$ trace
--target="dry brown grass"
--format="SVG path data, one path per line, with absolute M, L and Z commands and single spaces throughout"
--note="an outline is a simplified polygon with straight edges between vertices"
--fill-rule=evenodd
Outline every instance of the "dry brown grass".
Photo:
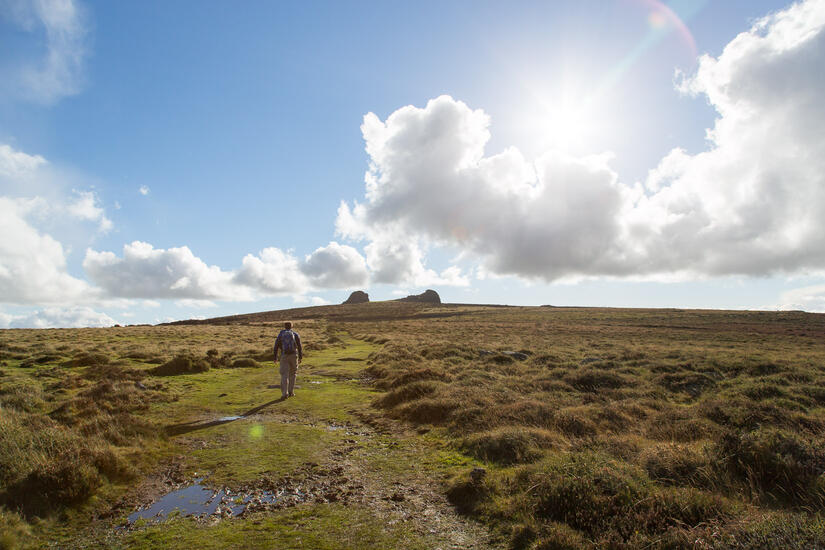
M 825 316 L 799 313 L 549 308 L 482 308 L 448 306 L 398 310 L 399 319 L 373 323 L 382 314 L 379 303 L 361 319 L 348 319 L 342 327 L 364 338 L 388 340 L 381 351 L 372 356 L 368 372 L 387 393 L 374 403 L 388 415 L 414 423 L 445 426 L 459 449 L 487 463 L 493 472 L 481 485 L 466 478 L 455 480 L 448 493 L 459 508 L 492 524 L 511 526 L 514 548 L 560 548 L 587 545 L 688 547 L 698 540 L 710 546 L 736 532 L 757 541 L 769 528 L 790 547 L 798 543 L 777 523 L 759 519 L 778 507 L 805 525 L 803 538 L 825 546 L 823 523 L 801 520 L 811 511 L 819 518 L 825 504 L 825 407 Z M 518 361 L 504 351 L 525 351 L 529 359 Z M 715 536 L 703 531 L 705 525 L 715 525 Z

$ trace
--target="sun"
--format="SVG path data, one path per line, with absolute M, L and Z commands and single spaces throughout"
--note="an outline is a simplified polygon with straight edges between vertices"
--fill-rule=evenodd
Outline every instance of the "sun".
M 593 135 L 595 127 L 595 119 L 585 102 L 565 101 L 552 107 L 542 114 L 544 130 L 550 145 L 563 149 L 577 149 L 586 144 Z
M 598 136 L 599 131 L 598 120 L 592 105 L 586 98 L 565 97 L 556 99 L 542 101 L 532 109 L 528 130 L 531 139 L 541 150 L 559 150 L 569 152 L 588 152 L 589 147 Z

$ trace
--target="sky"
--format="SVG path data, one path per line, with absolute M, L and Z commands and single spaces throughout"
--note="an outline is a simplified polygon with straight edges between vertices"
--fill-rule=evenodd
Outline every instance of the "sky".
M 353 290 L 366 290 L 372 300 L 392 299 L 434 288 L 446 302 L 528 305 L 825 310 L 825 0 L 779 1 L 757 0 L 584 0 L 568 1 L 274 2 L 162 1 L 0 0 L 0 328 L 96 326 L 160 322 L 342 302 Z

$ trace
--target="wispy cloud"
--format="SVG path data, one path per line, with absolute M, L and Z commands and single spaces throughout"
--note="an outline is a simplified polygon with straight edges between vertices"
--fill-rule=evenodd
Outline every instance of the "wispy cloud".
M 150 193 L 150 189 L 149 187 L 145 185 L 141 185 L 139 188 L 139 193 L 144 196 L 146 196 Z
M 29 32 L 33 41 L 41 42 L 46 46 L 39 58 L 19 60 L 17 73 L 12 75 L 7 85 L 12 87 L 12 93 L 18 99 L 51 105 L 64 97 L 79 93 L 85 85 L 85 61 L 89 52 L 88 40 L 89 32 L 88 17 L 84 8 L 76 0 L 12 0 L 7 5 L 7 17 L 23 29 Z

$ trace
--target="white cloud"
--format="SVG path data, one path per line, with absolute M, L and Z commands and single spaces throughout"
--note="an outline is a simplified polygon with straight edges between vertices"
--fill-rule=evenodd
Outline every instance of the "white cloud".
M 387 232 L 383 234 L 371 237 L 371 241 L 365 248 L 367 262 L 372 274 L 372 279 L 375 283 L 392 284 L 403 284 L 413 286 L 446 285 L 466 286 L 469 282 L 467 278 L 461 274 L 460 269 L 454 266 L 447 268 L 440 275 L 433 270 L 425 267 L 424 262 L 424 254 L 419 244 L 419 239 L 412 237 L 404 238 L 399 235 L 393 236 L 393 232 Z
M 719 57 L 702 56 L 696 75 L 681 82 L 681 89 L 694 94 L 704 94 L 720 115 L 708 135 L 713 147 L 693 157 L 677 149 L 667 156 L 649 176 L 646 184 L 654 193 L 638 204 L 629 230 L 642 236 L 651 268 L 663 270 L 689 269 L 712 275 L 737 274 L 758 275 L 821 268 L 825 263 L 825 242 L 820 238 L 825 226 L 825 135 L 821 129 L 825 119 L 825 106 L 821 99 L 825 86 L 825 1 L 803 1 L 757 22 L 752 29 L 731 40 Z
M 7 178 L 24 178 L 35 172 L 39 168 L 47 164 L 46 159 L 38 155 L 30 155 L 23 152 L 14 150 L 12 147 L 6 144 L 0 144 L 0 177 Z
M 90 289 L 85 282 L 70 275 L 66 269 L 66 258 L 62 244 L 50 236 L 40 232 L 28 222 L 27 218 L 35 214 L 37 210 L 43 208 L 43 201 L 36 199 L 12 199 L 0 196 L 0 295 L 5 303 L 31 304 L 38 303 L 64 303 L 73 301 L 89 295 Z
M 68 213 L 72 216 L 79 219 L 97 222 L 99 226 L 99 230 L 104 233 L 112 229 L 113 223 L 105 215 L 105 211 L 99 204 L 99 200 L 95 193 L 90 191 L 80 191 L 74 190 L 75 200 L 66 206 Z
M 292 297 L 293 303 L 302 305 L 307 304 L 314 306 L 326 305 L 332 303 L 322 297 L 314 296 L 300 295 L 296 295 Z
M 366 282 L 366 270 L 363 257 L 353 248 L 333 242 L 309 255 L 302 262 L 290 253 L 273 247 L 264 249 L 257 255 L 248 254 L 237 271 L 225 271 L 217 266 L 210 266 L 194 255 L 188 247 L 156 249 L 149 243 L 136 241 L 124 246 L 122 258 L 108 251 L 87 250 L 83 266 L 90 280 L 100 287 L 109 298 L 175 299 L 177 304 L 186 307 L 213 307 L 213 300 L 249 301 L 261 295 L 302 294 L 314 289 L 338 288 Z
M 332 241 L 327 245 L 316 250 L 301 261 L 290 253 L 274 247 L 264 249 L 257 256 L 249 254 L 243 258 L 241 269 L 235 274 L 234 281 L 266 294 L 285 294 L 289 293 L 302 295 L 311 290 L 351 288 L 367 285 L 369 276 L 363 256 L 355 248 Z
M 682 80 L 681 90 L 704 95 L 720 115 L 709 134 L 711 148 L 694 156 L 676 148 L 650 173 L 644 186 L 623 184 L 610 166 L 609 154 L 577 158 L 552 151 L 529 163 L 516 148 L 485 157 L 484 147 L 490 138 L 487 115 L 445 95 L 430 101 L 424 108 L 402 107 L 383 121 L 370 112 L 361 127 L 370 161 L 363 203 L 341 204 L 336 224 L 337 233 L 347 238 L 366 241 L 366 259 L 375 281 L 420 286 L 428 246 L 446 246 L 480 260 L 478 273 L 554 281 L 588 277 L 626 277 L 667 280 L 736 274 L 756 275 L 805 272 L 825 267 L 825 140 L 825 104 L 822 100 L 825 84 L 825 0 L 807 0 L 762 20 L 734 39 L 717 59 L 704 55 L 694 76 Z
M 74 243 L 88 243 L 90 236 L 85 222 L 94 222 L 102 233 L 112 229 L 112 222 L 107 217 L 95 192 L 70 189 L 69 185 L 76 177 L 52 166 L 43 157 L 18 151 L 5 144 L 0 144 L 0 211 L 0 302 L 22 304 L 66 304 L 94 298 L 96 293 L 86 282 L 69 274 L 67 266 L 68 249 Z M 60 235 L 59 241 L 53 235 Z
M 300 267 L 302 273 L 308 278 L 311 285 L 315 288 L 351 288 L 363 286 L 368 283 L 369 276 L 366 263 L 362 255 L 355 248 L 345 245 L 341 245 L 334 241 L 325 246 L 317 249 L 310 255 L 306 256 L 304 263 Z
M 150 193 L 150 189 L 149 187 L 145 185 L 141 185 L 139 188 L 139 193 L 144 196 L 146 196 Z
M 781 305 L 769 309 L 790 310 L 802 310 L 810 312 L 825 313 L 825 284 L 817 284 L 790 290 L 782 293 L 780 299 Z
M 88 51 L 87 39 L 88 33 L 88 24 L 84 9 L 74 0 L 11 0 L 7 5 L 7 16 L 25 30 L 32 33 L 36 41 L 45 45 L 45 49 L 38 59 L 20 59 L 21 69 L 5 84 L 16 98 L 50 105 L 63 97 L 80 93 L 84 83 L 84 66 Z
M 430 243 L 451 245 L 480 257 L 493 272 L 551 279 L 577 269 L 588 268 L 595 260 L 607 264 L 614 253 L 618 228 L 616 216 L 622 205 L 623 193 L 604 155 L 578 159 L 552 152 L 529 164 L 517 149 L 508 149 L 497 155 L 485 157 L 483 148 L 489 137 L 487 115 L 445 95 L 430 101 L 424 109 L 405 107 L 395 112 L 383 123 L 369 113 L 362 127 L 372 165 L 366 176 L 366 203 L 340 206 L 336 229 L 342 236 L 371 241 L 365 248 L 368 263 L 376 282 L 422 286 L 428 284 L 467 284 L 454 268 L 439 276 L 423 267 L 423 248 Z
M 83 266 L 89 278 L 110 296 L 133 298 L 156 298 L 208 300 L 212 299 L 229 300 L 249 300 L 253 298 L 249 290 L 233 282 L 233 274 L 222 270 L 216 266 L 210 266 L 195 256 L 188 247 L 156 249 L 150 244 L 137 241 L 124 246 L 122 259 L 110 252 L 99 252 L 89 249 L 83 262 Z
M 15 316 L 0 311 L 0 329 L 4 329 L 9 328 L 12 322 L 15 318 Z
M 263 249 L 258 256 L 247 254 L 242 261 L 242 266 L 235 276 L 235 282 L 258 290 L 267 294 L 281 294 L 292 293 L 303 294 L 308 288 L 308 282 L 300 269 L 298 260 L 294 256 L 275 247 Z
M 88 307 L 72 307 L 68 308 L 56 307 L 47 307 L 24 315 L 12 315 L 0 313 L 0 328 L 69 328 L 92 327 L 109 327 L 118 323 L 105 313 L 96 311 Z
M 217 307 L 217 304 L 210 300 L 188 299 L 175 300 L 175 304 L 180 307 L 199 309 L 212 308 Z

